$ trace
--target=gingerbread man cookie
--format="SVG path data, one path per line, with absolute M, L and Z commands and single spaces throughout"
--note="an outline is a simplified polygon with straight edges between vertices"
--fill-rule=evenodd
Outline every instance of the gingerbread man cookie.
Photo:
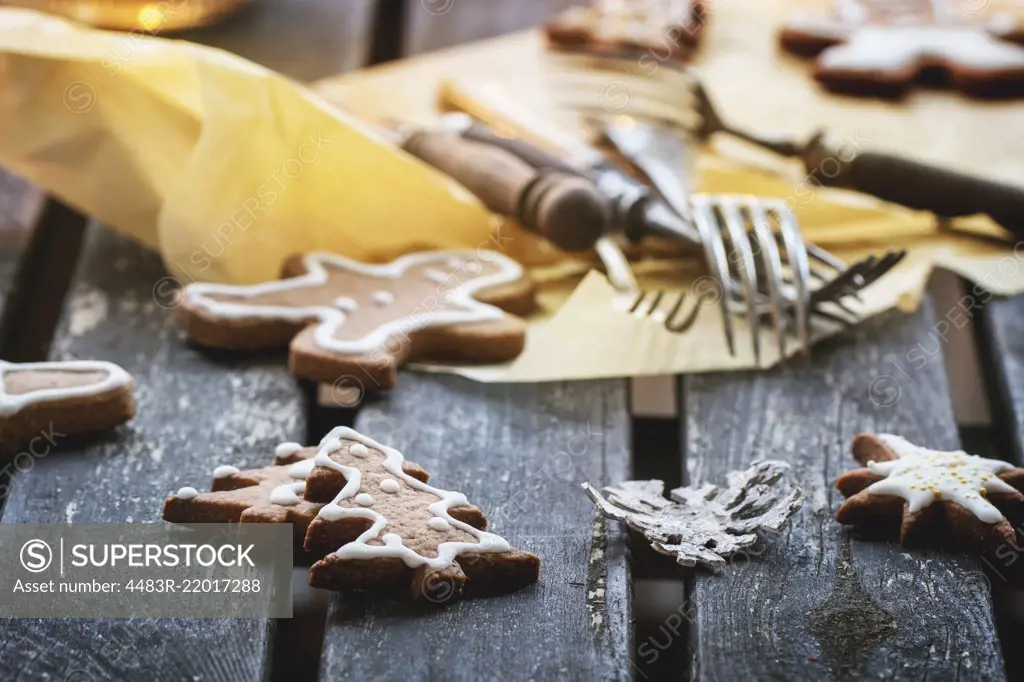
M 324 438 L 314 459 L 316 470 L 343 486 L 321 510 L 310 525 L 306 539 L 306 549 L 329 546 L 332 551 L 311 568 L 310 584 L 315 587 L 337 590 L 388 588 L 412 584 L 413 597 L 442 602 L 460 596 L 466 588 L 479 595 L 509 592 L 539 580 L 539 560 L 535 555 L 512 548 L 506 540 L 485 530 L 486 520 L 478 509 L 469 505 L 463 494 L 436 488 L 406 472 L 404 455 L 348 428 L 338 427 Z M 314 492 L 312 478 L 306 495 Z
M 132 378 L 123 368 L 109 362 L 87 361 L 16 363 L 0 361 L 0 450 L 11 453 L 28 446 L 37 438 L 49 439 L 110 428 L 130 420 L 135 414 Z
M 979 23 L 947 0 L 835 0 L 835 11 L 830 18 L 797 18 L 780 30 L 780 43 L 786 50 L 805 56 L 817 56 L 815 78 L 831 90 L 843 93 L 888 96 L 901 96 L 923 75 L 939 71 L 958 89 L 968 94 L 986 97 L 1021 96 L 1024 92 L 1024 47 L 1006 40 L 1020 38 L 1021 28 L 1017 21 L 1007 17 L 994 17 L 987 23 Z
M 555 49 L 613 55 L 628 53 L 649 53 L 650 57 L 659 61 L 675 60 L 684 61 L 689 59 L 697 45 L 707 16 L 705 4 L 699 0 L 618 0 L 611 2 L 606 0 L 587 6 L 570 8 L 545 25 L 545 30 L 550 46 Z
M 411 254 L 384 265 L 365 264 L 331 254 L 314 253 L 290 260 L 285 267 L 285 280 L 248 286 L 193 284 L 186 287 L 176 317 L 191 339 L 207 346 L 229 349 L 273 347 L 290 344 L 290 367 L 297 376 L 331 384 L 349 376 L 370 389 L 394 387 L 398 366 L 410 360 L 446 360 L 464 362 L 500 362 L 514 358 L 524 349 L 526 324 L 504 311 L 525 314 L 534 307 L 533 288 L 519 264 L 497 253 L 479 250 L 474 252 L 444 251 Z
M 999 509 L 1024 504 L 1024 470 L 1006 462 L 967 455 L 964 451 L 946 452 L 926 449 L 892 434 L 863 434 L 854 439 L 853 456 L 865 467 L 840 475 L 835 486 L 847 499 L 836 513 L 839 523 L 861 526 L 869 530 L 883 531 L 898 528 L 901 544 L 908 547 L 941 543 L 947 535 L 960 547 L 990 553 L 1002 546 L 1018 547 L 1014 528 Z

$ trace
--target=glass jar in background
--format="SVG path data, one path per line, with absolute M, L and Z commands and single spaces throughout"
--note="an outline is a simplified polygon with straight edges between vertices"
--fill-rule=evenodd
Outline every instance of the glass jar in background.
M 249 0 L 0 0 L 0 5 L 9 5 L 42 11 L 65 17 L 97 27 L 122 30 L 140 30 L 152 33 L 181 30 L 212 23 L 245 4 Z

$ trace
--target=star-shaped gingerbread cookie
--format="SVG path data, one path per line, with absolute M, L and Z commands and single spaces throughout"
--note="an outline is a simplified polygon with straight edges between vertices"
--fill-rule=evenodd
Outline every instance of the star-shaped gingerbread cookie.
M 815 78 L 830 90 L 850 94 L 900 96 L 925 74 L 940 72 L 959 90 L 976 96 L 993 97 L 1019 96 L 1024 94 L 1024 46 L 1008 41 L 1021 39 L 1021 26 L 1017 20 L 1004 16 L 994 16 L 985 24 L 945 0 L 836 0 L 834 13 L 828 18 L 799 17 L 781 28 L 779 39 L 784 48 L 799 55 L 816 56 Z
M 506 540 L 485 530 L 487 521 L 480 510 L 468 504 L 463 494 L 436 488 L 405 472 L 402 454 L 348 428 L 339 427 L 325 437 L 315 458 L 316 468 L 308 483 L 307 496 L 326 501 L 307 531 L 306 549 L 330 552 L 311 568 L 310 583 L 315 587 L 335 590 L 400 588 L 411 584 L 414 598 L 439 602 L 457 598 L 466 589 L 479 596 L 516 590 L 539 579 L 539 559 L 532 554 L 510 547 Z M 328 494 L 337 490 L 337 483 L 344 484 L 328 501 Z
M 193 284 L 186 287 L 176 317 L 188 335 L 202 346 L 240 350 L 290 345 L 289 366 L 297 376 L 329 384 L 347 378 L 370 390 L 394 387 L 397 367 L 411 360 L 474 362 L 502 362 L 516 357 L 524 348 L 526 323 L 511 314 L 527 314 L 534 306 L 533 287 L 518 264 L 497 252 L 481 251 L 441 251 L 410 254 L 385 265 L 364 264 L 331 254 L 315 253 L 292 259 L 285 265 L 285 280 L 246 286 Z
M 949 536 L 958 547 L 990 553 L 1000 546 L 1018 547 L 1014 529 L 1001 510 L 1024 504 L 1024 470 L 1005 462 L 969 455 L 962 451 L 948 452 L 932 450 L 915 445 L 901 437 L 889 434 L 862 434 L 853 441 L 853 456 L 865 467 L 842 474 L 836 481 L 836 487 L 847 499 L 836 513 L 838 522 L 880 532 L 899 528 L 900 543 L 908 547 L 942 543 Z
M 26 448 L 35 455 L 48 450 L 62 437 L 115 427 L 131 419 L 135 413 L 132 378 L 124 369 L 112 363 L 97 361 L 79 361 L 20 363 L 0 362 L 0 450 L 8 454 Z

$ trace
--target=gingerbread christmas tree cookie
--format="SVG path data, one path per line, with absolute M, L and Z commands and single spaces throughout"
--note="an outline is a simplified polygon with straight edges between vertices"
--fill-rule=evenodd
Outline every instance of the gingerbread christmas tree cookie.
M 865 467 L 843 474 L 837 479 L 836 487 L 847 499 L 837 512 L 837 521 L 878 531 L 898 531 L 901 543 L 907 547 L 943 543 L 948 536 L 958 546 L 987 553 L 1001 546 L 1017 547 L 1015 530 L 1001 510 L 1024 504 L 1024 470 L 1005 462 L 969 455 L 962 451 L 948 452 L 932 450 L 913 444 L 901 437 L 889 434 L 862 434 L 853 441 L 853 456 Z
M 311 568 L 310 583 L 315 587 L 337 590 L 393 588 L 412 585 L 412 596 L 439 602 L 458 597 L 466 590 L 478 595 L 508 592 L 539 580 L 539 559 L 530 553 L 514 549 L 502 538 L 485 530 L 486 520 L 478 509 L 468 504 L 464 495 L 434 487 L 406 472 L 404 455 L 350 429 L 339 426 L 322 441 L 315 459 L 316 470 L 327 469 L 345 484 L 321 510 L 310 525 L 306 539 L 306 548 L 330 546 L 333 550 Z
M 314 253 L 288 261 L 284 280 L 248 286 L 193 284 L 186 287 L 176 317 L 191 339 L 206 346 L 229 349 L 276 347 L 290 344 L 290 367 L 297 376 L 332 384 L 347 377 L 368 389 L 388 389 L 395 385 L 397 367 L 411 360 L 474 362 L 500 362 L 515 358 L 525 344 L 525 323 L 508 313 L 525 314 L 534 307 L 533 288 L 519 264 L 497 253 L 479 250 L 470 252 L 442 251 L 412 254 L 383 265 L 364 264 L 331 254 Z
M 797 17 L 780 30 L 780 44 L 788 50 L 801 55 L 816 56 L 815 78 L 831 90 L 853 94 L 900 96 L 925 74 L 940 72 L 957 88 L 968 94 L 990 97 L 1024 96 L 1024 46 L 1008 41 L 1020 38 L 1022 29 L 1018 20 L 1004 16 L 993 16 L 985 23 L 961 6 L 946 0 L 835 0 L 835 9 L 830 17 Z
M 237 467 L 225 464 L 215 467 L 212 474 L 213 480 L 210 492 L 199 492 L 191 486 L 184 486 L 164 502 L 163 520 L 175 523 L 288 523 L 293 525 L 296 547 L 302 549 L 307 528 L 323 505 L 305 495 L 307 479 L 316 478 L 317 493 L 332 499 L 344 485 L 344 481 L 324 480 L 325 476 L 313 477 L 315 447 L 303 447 L 297 443 L 287 442 L 277 446 L 273 466 L 252 470 L 241 470 Z M 407 461 L 403 470 L 409 475 L 427 480 L 426 472 L 416 464 Z
M 52 445 L 56 438 L 115 427 L 131 419 L 135 412 L 132 378 L 123 368 L 109 362 L 85 361 L 14 363 L 0 361 L 0 450 L 10 453 L 32 445 L 34 441 L 44 439 Z

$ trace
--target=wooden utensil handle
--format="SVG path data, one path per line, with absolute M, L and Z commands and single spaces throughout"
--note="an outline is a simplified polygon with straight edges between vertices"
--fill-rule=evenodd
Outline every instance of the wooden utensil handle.
M 941 217 L 954 217 L 985 213 L 1018 238 L 1024 238 L 1024 187 L 1009 185 L 923 163 L 895 155 L 875 152 L 863 152 L 846 159 L 818 133 L 807 145 L 804 152 L 804 164 L 813 177 L 824 185 L 848 188 L 911 208 L 930 211 Z
M 536 171 L 527 164 L 500 150 L 463 139 L 457 134 L 441 131 L 418 131 L 409 136 L 404 145 L 405 150 L 442 171 L 460 183 L 481 200 L 491 210 L 504 216 L 518 216 L 520 199 L 527 187 L 535 179 Z
M 462 136 L 466 139 L 495 146 L 514 155 L 536 169 L 554 170 L 568 174 L 575 174 L 576 172 L 567 162 L 555 155 L 534 145 L 519 139 L 503 137 L 496 134 L 486 125 L 475 123 L 462 132 Z
M 547 238 L 561 248 L 570 251 L 590 249 L 606 230 L 612 217 L 608 202 L 589 181 L 574 175 L 538 171 L 520 159 L 499 148 L 465 139 L 454 133 L 443 131 L 419 131 L 411 134 L 403 146 L 410 153 L 441 170 L 462 184 L 494 212 L 518 219 L 524 227 Z
M 866 152 L 858 155 L 849 163 L 849 180 L 852 188 L 912 208 L 931 211 L 942 217 L 952 217 L 986 213 L 996 222 L 1019 238 L 1024 238 L 1024 187 L 1013 186 L 883 153 Z

